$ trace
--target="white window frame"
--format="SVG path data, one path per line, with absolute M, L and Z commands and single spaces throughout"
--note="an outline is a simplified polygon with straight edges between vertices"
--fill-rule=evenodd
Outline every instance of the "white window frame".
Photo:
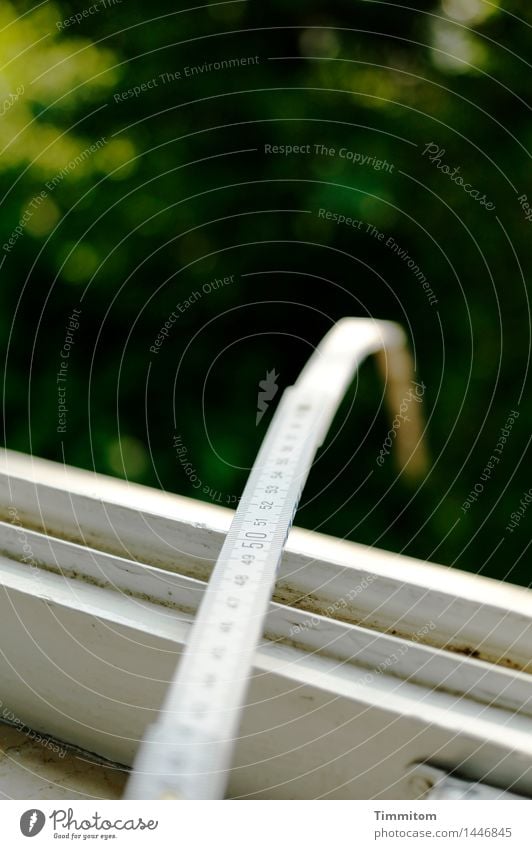
M 419 763 L 525 795 L 532 795 L 532 591 L 519 587 L 296 528 L 289 535 L 244 715 L 230 787 L 231 796 L 251 798 L 414 798 L 421 795 Z M 198 604 L 232 518 L 231 510 L 9 451 L 0 455 L 0 700 L 34 729 L 129 766 L 145 729 L 159 707 Z

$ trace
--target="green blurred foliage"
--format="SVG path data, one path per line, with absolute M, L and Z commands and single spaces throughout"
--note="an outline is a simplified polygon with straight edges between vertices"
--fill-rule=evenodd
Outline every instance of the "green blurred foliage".
M 527 515 L 511 534 L 505 529 L 531 481 L 528 464 L 530 404 L 527 386 L 530 333 L 528 290 L 532 227 L 517 199 L 530 187 L 530 10 L 523 0 L 512 0 L 501 7 L 478 0 L 449 0 L 405 6 L 369 1 L 229 2 L 177 9 L 170 1 L 145 4 L 109 2 L 67 26 L 82 4 L 3 2 L 0 12 L 1 100 L 0 144 L 1 242 L 5 245 L 26 214 L 22 232 L 2 255 L 0 330 L 5 357 L 4 440 L 6 446 L 234 507 L 276 403 L 255 426 L 258 383 L 274 367 L 281 390 L 295 379 L 308 354 L 333 321 L 347 314 L 395 319 L 406 327 L 415 353 L 417 379 L 425 383 L 424 405 L 432 464 L 425 480 L 412 485 L 389 457 L 381 469 L 375 461 L 390 426 L 374 364 L 364 364 L 310 477 L 297 523 L 340 536 L 529 585 Z M 58 432 L 57 372 L 72 310 L 82 310 L 68 361 L 66 431 Z M 461 508 L 492 455 L 509 414 L 519 404 L 519 417 L 480 498 L 464 513 Z M 496 205 L 491 212 L 467 194 L 422 153 L 430 142 L 445 150 L 442 159 Z M 438 300 L 433 306 L 409 265 L 384 244 L 389 237 L 421 268 Z M 355 164 L 337 153 L 343 148 L 390 164 L 390 169 Z M 365 222 L 360 230 L 320 218 L 321 207 Z M 264 145 L 310 145 L 311 154 L 266 154 Z M 175 308 L 180 314 L 156 354 L 149 350 Z M 256 56 L 257 62 L 207 69 L 202 65 Z M 233 275 L 233 281 L 206 293 L 204 284 Z M 189 468 L 175 449 L 175 435 L 180 433 Z M 335 149 L 335 155 L 315 155 L 314 144 Z M 366 224 L 385 234 L 384 241 L 367 232 Z

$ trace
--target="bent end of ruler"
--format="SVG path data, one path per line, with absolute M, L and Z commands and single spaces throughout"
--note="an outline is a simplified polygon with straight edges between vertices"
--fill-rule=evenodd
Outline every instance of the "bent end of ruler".
M 396 461 L 399 468 L 405 476 L 414 481 L 424 477 L 429 467 L 429 457 L 424 436 L 424 399 L 426 387 L 423 381 L 416 380 L 412 357 L 406 343 L 406 336 L 402 334 L 402 344 L 384 347 L 377 354 L 378 365 L 385 385 L 387 407 L 394 436 Z

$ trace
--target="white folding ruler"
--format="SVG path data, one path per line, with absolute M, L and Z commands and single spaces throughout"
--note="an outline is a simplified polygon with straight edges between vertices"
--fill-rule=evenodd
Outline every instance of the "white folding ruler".
M 285 389 L 254 464 L 190 633 L 190 637 L 156 722 L 148 730 L 138 752 L 125 797 L 131 799 L 222 799 L 227 781 L 243 703 L 252 668 L 254 652 L 260 638 L 283 547 L 316 452 L 323 441 L 340 402 L 358 366 L 368 354 L 379 353 L 392 410 L 407 396 L 413 368 L 402 329 L 392 322 L 347 317 L 336 324 L 317 347 L 294 386 Z M 403 465 L 413 471 L 422 463 L 420 418 L 413 403 L 397 435 Z

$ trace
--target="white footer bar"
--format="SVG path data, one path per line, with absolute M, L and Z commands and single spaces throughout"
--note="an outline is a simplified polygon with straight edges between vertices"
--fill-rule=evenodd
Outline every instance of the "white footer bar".
M 460 801 L 322 801 L 271 801 L 225 802 L 93 801 L 58 802 L 45 800 L 3 802 L 1 810 L 3 845 L 11 847 L 28 846 L 28 831 L 37 832 L 35 846 L 44 847 L 60 845 L 67 840 L 80 844 L 153 847 L 161 845 L 215 847 L 221 845 L 237 849 L 271 849 L 275 845 L 309 847 L 343 846 L 364 849 L 371 846 L 438 847 L 502 846 L 517 849 L 530 849 L 531 800 L 519 806 L 507 800 L 467 802 Z

